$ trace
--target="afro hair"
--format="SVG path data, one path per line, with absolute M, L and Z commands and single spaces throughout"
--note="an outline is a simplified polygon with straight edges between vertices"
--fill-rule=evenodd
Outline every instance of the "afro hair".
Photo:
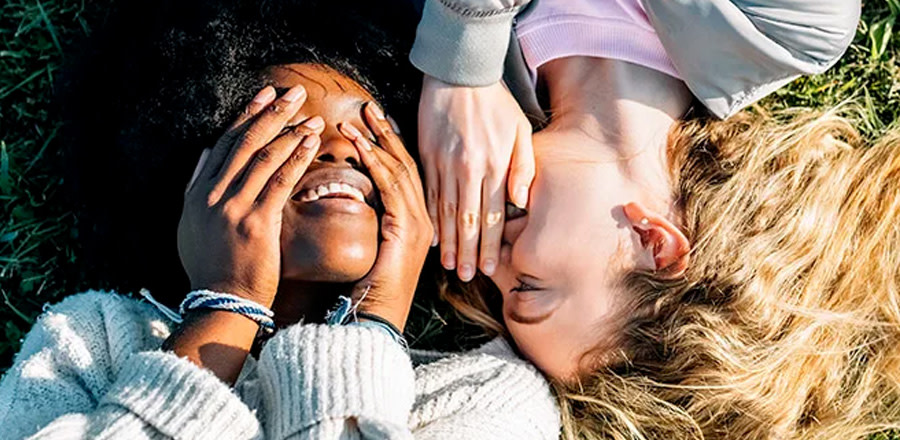
M 145 286 L 170 305 L 189 287 L 177 254 L 176 237 L 184 187 L 202 150 L 213 145 L 217 137 L 265 82 L 262 72 L 267 66 L 289 63 L 313 63 L 326 64 L 362 84 L 395 119 L 408 139 L 415 139 L 415 111 L 421 76 L 407 61 L 408 49 L 414 39 L 417 16 L 412 1 L 320 0 L 248 0 L 134 1 L 120 3 L 100 31 L 88 39 L 66 68 L 56 88 L 64 125 L 64 169 L 70 203 L 78 218 L 77 232 L 80 244 L 79 269 L 86 285 L 132 291 Z

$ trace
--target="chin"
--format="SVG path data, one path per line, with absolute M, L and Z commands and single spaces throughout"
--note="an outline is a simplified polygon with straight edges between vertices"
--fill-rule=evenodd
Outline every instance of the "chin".
M 322 246 L 309 246 L 309 242 L 295 243 L 299 246 L 290 246 L 282 250 L 282 278 L 287 280 L 338 283 L 349 283 L 358 281 L 367 275 L 373 266 L 377 255 L 377 242 L 372 243 L 338 246 L 334 243 L 322 244 Z

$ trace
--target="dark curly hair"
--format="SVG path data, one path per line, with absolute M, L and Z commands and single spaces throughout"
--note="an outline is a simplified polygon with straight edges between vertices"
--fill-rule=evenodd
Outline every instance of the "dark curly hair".
M 145 286 L 170 303 L 185 293 L 188 285 L 178 258 L 175 239 L 182 203 L 183 189 L 201 151 L 211 145 L 265 81 L 260 72 L 268 66 L 286 63 L 319 63 L 328 65 L 362 84 L 398 122 L 408 139 L 415 139 L 415 102 L 422 77 L 407 62 L 408 47 L 412 45 L 417 19 L 409 1 L 240 0 L 138 1 L 121 2 L 109 16 L 105 26 L 84 44 L 80 53 L 72 59 L 57 85 L 64 125 L 64 166 L 69 198 L 78 217 L 79 267 L 84 285 L 132 291 Z

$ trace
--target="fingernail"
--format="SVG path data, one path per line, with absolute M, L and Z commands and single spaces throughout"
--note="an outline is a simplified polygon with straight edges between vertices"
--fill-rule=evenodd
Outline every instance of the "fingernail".
M 483 269 L 484 273 L 489 276 L 493 275 L 496 268 L 496 264 L 494 260 L 490 259 L 489 259 L 484 262 Z
M 318 135 L 309 135 L 301 142 L 301 146 L 308 149 L 312 149 L 318 146 L 320 139 Z
M 381 121 L 387 120 L 382 110 L 374 101 L 370 101 L 367 105 L 367 109 L 369 109 L 375 118 Z
M 464 264 L 460 266 L 458 272 L 459 278 L 463 281 L 467 281 L 471 280 L 474 276 L 474 268 L 469 264 Z
M 340 124 L 339 130 L 347 137 L 353 140 L 359 139 L 362 135 L 352 124 L 344 122 Z
M 522 209 L 526 207 L 528 200 L 528 187 L 523 185 L 516 188 L 514 195 L 514 204 L 518 207 Z
M 439 243 L 439 237 L 437 233 L 435 233 L 432 240 L 431 247 L 434 247 L 438 245 Z
M 450 252 L 444 254 L 442 260 L 442 264 L 446 270 L 454 270 L 456 266 L 456 257 L 454 253 Z
M 365 138 L 359 130 L 355 128 L 352 124 L 344 122 L 339 125 L 339 130 L 344 136 L 353 141 L 364 149 L 368 151 L 372 151 L 372 146 Z
M 317 131 L 324 128 L 325 124 L 324 120 L 319 115 L 309 119 L 302 124 L 310 130 Z
M 302 98 L 306 93 L 305 87 L 298 85 L 289 90 L 283 97 L 284 100 L 288 102 L 294 102 Z
M 266 86 L 253 98 L 253 102 L 259 104 L 265 104 L 269 102 L 274 98 L 276 93 L 274 88 L 270 86 Z

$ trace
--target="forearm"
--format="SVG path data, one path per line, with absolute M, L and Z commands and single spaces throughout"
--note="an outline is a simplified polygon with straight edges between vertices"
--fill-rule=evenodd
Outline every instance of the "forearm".
M 419 69 L 428 75 L 448 83 L 465 86 L 487 86 L 500 80 L 507 51 L 514 17 L 531 0 L 426 0 L 422 19 L 419 24 L 415 43 L 410 54 L 410 61 Z
M 167 339 L 163 347 L 201 367 L 210 371 L 221 380 L 230 385 L 234 384 L 250 351 L 259 327 L 257 323 L 237 313 L 210 310 L 190 314 L 182 326 Z

